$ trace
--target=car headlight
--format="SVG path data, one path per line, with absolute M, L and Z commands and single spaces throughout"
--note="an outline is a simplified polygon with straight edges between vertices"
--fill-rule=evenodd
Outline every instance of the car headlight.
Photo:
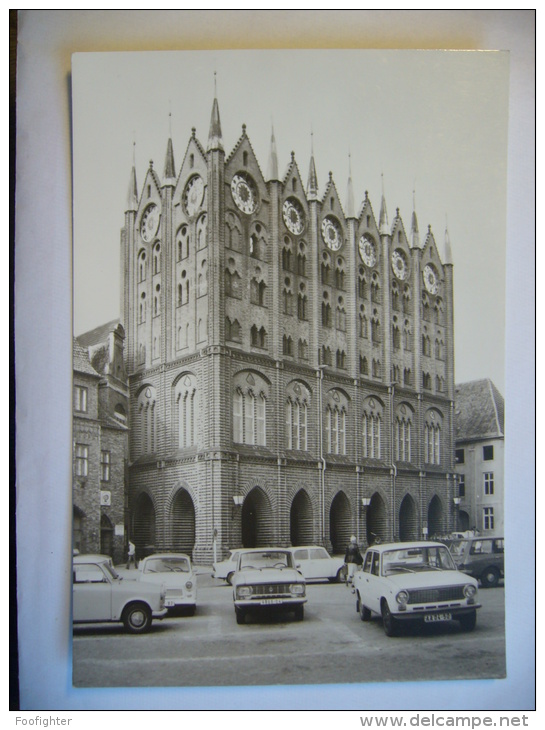
M 253 590 L 251 586 L 249 586 L 243 585 L 236 588 L 236 594 L 237 598 L 246 598 L 251 596 L 253 592 Z
M 305 595 L 305 585 L 301 583 L 292 583 L 294 584 L 290 584 L 289 589 L 291 594 L 302 596 Z
M 398 605 L 401 610 L 405 610 L 407 604 L 409 599 L 409 593 L 405 590 L 401 590 L 396 596 L 396 601 Z
M 193 583 L 191 581 L 187 581 L 185 585 L 185 587 L 189 592 L 193 587 Z
M 464 595 L 469 603 L 474 603 L 477 591 L 476 587 L 472 584 L 466 584 L 463 589 Z

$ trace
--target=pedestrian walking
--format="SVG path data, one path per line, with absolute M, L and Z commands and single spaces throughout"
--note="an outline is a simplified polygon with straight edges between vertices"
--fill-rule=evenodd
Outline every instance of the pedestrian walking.
M 127 559 L 126 569 L 129 570 L 131 564 L 134 564 L 135 569 L 137 568 L 135 554 L 135 545 L 129 539 L 128 548 L 128 561 Z
M 347 567 L 347 572 L 346 585 L 353 585 L 353 576 L 357 567 L 363 564 L 363 558 L 358 546 L 356 537 L 353 534 L 350 539 L 350 542 L 347 547 L 344 560 Z

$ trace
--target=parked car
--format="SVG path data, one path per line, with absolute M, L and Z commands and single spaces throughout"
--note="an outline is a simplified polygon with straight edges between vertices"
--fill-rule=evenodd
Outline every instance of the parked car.
M 134 581 L 124 580 L 113 567 L 110 557 L 105 555 L 79 555 L 73 557 L 73 624 L 85 623 L 122 622 L 128 632 L 135 634 L 147 632 L 151 626 L 153 618 L 162 618 L 168 613 L 165 604 L 165 589 L 163 585 L 150 585 Z
M 326 579 L 332 582 L 346 582 L 346 566 L 342 557 L 331 557 L 325 548 L 317 546 L 301 546 L 289 548 L 294 558 L 295 566 L 303 575 L 306 581 L 311 580 Z
M 387 636 L 395 636 L 401 621 L 444 622 L 454 619 L 459 621 L 463 630 L 470 631 L 475 627 L 478 607 L 478 583 L 474 578 L 458 571 L 449 551 L 444 544 L 436 542 L 407 542 L 375 545 L 367 549 L 362 568 L 355 573 L 354 586 L 356 597 L 356 608 L 363 621 L 370 621 L 373 612 L 381 616 L 384 630 Z
M 213 568 L 212 577 L 218 579 L 224 580 L 229 584 L 231 584 L 231 580 L 236 570 L 240 550 L 232 550 L 226 558 L 222 561 L 213 563 Z
M 295 566 L 292 554 L 289 549 L 275 548 L 244 549 L 239 552 L 237 567 L 232 579 L 234 605 L 237 623 L 243 625 L 248 611 L 272 610 L 276 611 L 293 610 L 296 620 L 304 620 L 304 605 L 307 601 L 305 579 Z
M 183 607 L 191 615 L 195 614 L 197 599 L 197 577 L 193 571 L 190 557 L 186 554 L 178 553 L 162 553 L 152 555 L 145 558 L 139 563 L 140 576 L 138 580 L 142 583 L 164 584 L 166 590 L 165 605 L 170 612 Z
M 461 539 L 453 539 L 445 540 L 445 543 L 449 548 L 458 569 L 479 580 L 484 588 L 496 587 L 500 579 L 504 577 L 504 537 L 486 537 L 478 536 Z

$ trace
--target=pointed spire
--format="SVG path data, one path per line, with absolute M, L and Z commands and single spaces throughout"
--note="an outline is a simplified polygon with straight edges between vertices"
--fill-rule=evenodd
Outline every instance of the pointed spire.
M 420 239 L 419 235 L 418 224 L 415 207 L 415 192 L 413 189 L 413 209 L 411 223 L 411 246 L 414 248 L 420 248 Z
M 221 125 L 220 120 L 219 107 L 217 99 L 216 80 L 216 72 L 214 72 L 214 99 L 212 111 L 208 141 L 207 151 L 216 150 L 223 150 Z
M 386 204 L 384 190 L 384 182 L 383 175 L 381 172 L 382 188 L 382 192 L 380 212 L 379 219 L 379 229 L 380 233 L 388 235 L 390 234 Z
M 351 156 L 349 152 L 349 172 L 347 193 L 346 216 L 351 218 L 355 217 L 354 201 L 353 186 L 352 182 L 351 161 Z
M 127 200 L 127 211 L 136 211 L 138 207 L 138 199 L 137 186 L 135 166 L 135 147 L 136 143 L 133 141 L 133 163 L 131 172 L 130 177 Z
M 446 220 L 444 247 L 445 252 L 444 257 L 444 264 L 452 265 L 453 263 L 452 253 L 449 234 L 448 229 L 448 221 Z
M 175 167 L 173 149 L 172 139 L 173 138 L 169 137 L 167 146 L 166 159 L 165 157 L 164 180 L 172 180 L 176 178 Z
M 272 126 L 270 151 L 268 164 L 267 179 L 268 181 L 272 180 L 279 181 L 278 168 L 278 161 L 277 154 L 275 137 L 274 132 L 274 128 Z
M 318 186 L 317 177 L 314 159 L 313 138 L 313 132 L 311 132 L 311 157 L 310 161 L 308 178 L 307 187 L 307 196 L 309 200 L 316 200 L 318 195 Z

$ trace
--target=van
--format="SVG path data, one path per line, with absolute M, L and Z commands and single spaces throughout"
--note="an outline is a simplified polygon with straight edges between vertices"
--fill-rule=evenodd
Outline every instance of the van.
M 500 579 L 504 577 L 504 537 L 490 537 L 476 536 L 468 538 L 445 540 L 458 569 L 474 577 L 480 581 L 484 589 L 497 586 Z

